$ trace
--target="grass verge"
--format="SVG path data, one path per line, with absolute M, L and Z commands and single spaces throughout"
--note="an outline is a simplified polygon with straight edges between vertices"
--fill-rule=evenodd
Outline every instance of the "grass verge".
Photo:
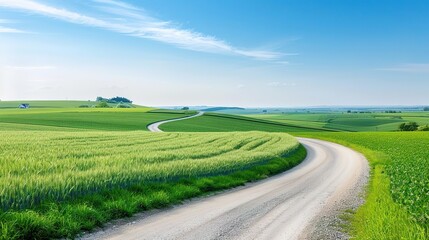
M 288 156 L 274 159 L 263 165 L 253 167 L 247 170 L 236 172 L 226 175 L 198 178 L 181 179 L 175 182 L 155 183 L 147 184 L 143 183 L 123 189 L 115 189 L 81 197 L 72 201 L 62 202 L 51 202 L 32 209 L 14 210 L 0 213 L 0 239 L 40 239 L 63 238 L 75 238 L 83 231 L 88 231 L 101 226 L 110 220 L 132 216 L 135 213 L 151 209 L 164 207 L 182 202 L 183 200 L 242 185 L 248 182 L 259 180 L 280 173 L 297 165 L 306 157 L 306 149 L 301 145 L 297 150 Z
M 371 168 L 371 176 L 366 193 L 366 201 L 353 215 L 347 214 L 347 218 L 349 225 L 342 227 L 345 231 L 349 232 L 353 239 L 372 239 L 376 240 L 399 239 L 422 240 L 429 239 L 428 230 L 416 222 L 410 215 L 402 205 L 395 203 L 390 192 L 390 180 L 385 171 L 385 167 L 391 159 L 383 152 L 372 150 L 368 148 L 339 139 L 327 136 L 317 135 L 312 135 L 306 133 L 299 136 L 316 138 L 338 143 L 351 148 L 363 154 L 369 161 Z

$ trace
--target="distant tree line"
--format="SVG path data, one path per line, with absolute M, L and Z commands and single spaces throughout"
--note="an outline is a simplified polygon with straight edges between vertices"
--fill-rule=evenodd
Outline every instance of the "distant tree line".
M 424 107 L 423 111 L 429 111 L 429 105 L 428 107 Z
M 347 113 L 378 113 L 374 111 L 375 112 L 369 111 L 356 111 L 348 110 Z M 402 111 L 390 110 L 385 110 L 384 113 L 402 113 Z
M 124 97 L 120 97 L 118 96 L 111 98 L 104 98 L 100 96 L 96 98 L 96 101 L 99 102 L 116 103 L 130 103 L 131 105 L 132 101 Z
M 401 111 L 390 110 L 386 110 L 385 113 L 401 113 Z
M 348 110 L 347 113 L 373 113 L 370 111 L 354 111 Z

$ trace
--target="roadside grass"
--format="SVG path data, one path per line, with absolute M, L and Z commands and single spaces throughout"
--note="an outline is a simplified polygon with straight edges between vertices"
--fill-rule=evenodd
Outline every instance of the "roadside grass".
M 334 130 L 325 129 L 314 127 L 301 127 L 296 125 L 277 122 L 261 119 L 252 118 L 241 116 L 224 114 L 210 113 L 205 113 L 204 115 L 199 117 L 185 120 L 168 123 L 161 125 L 160 129 L 167 132 L 181 132 L 185 131 L 190 132 L 218 132 L 241 131 L 251 131 L 282 132 L 301 132 L 308 131 L 312 132 L 329 131 L 336 131 Z
M 345 214 L 346 219 L 351 225 L 343 226 L 344 230 L 348 231 L 354 239 L 398 239 L 423 240 L 429 238 L 428 213 L 425 209 L 429 206 L 429 186 L 426 172 L 429 166 L 429 148 L 420 148 L 428 144 L 429 135 L 422 133 L 323 133 L 319 134 L 313 133 L 299 133 L 298 136 L 315 138 L 335 142 L 354 149 L 366 156 L 370 163 L 371 169 L 371 175 L 366 194 L 366 201 L 353 215 Z M 396 189 L 392 189 L 391 180 L 399 178 Z M 413 183 L 427 185 L 419 188 L 421 191 L 416 190 Z M 408 195 L 404 193 L 410 188 L 413 192 Z M 417 165 L 417 169 L 413 169 L 413 165 Z M 421 173 L 413 174 L 413 170 Z M 407 180 L 412 179 L 412 183 Z
M 183 200 L 242 185 L 248 182 L 259 180 L 275 174 L 280 173 L 293 167 L 300 163 L 306 157 L 306 149 L 300 145 L 297 149 L 286 156 L 273 159 L 261 165 L 254 166 L 247 170 L 237 171 L 225 175 L 195 178 L 182 178 L 174 181 L 155 183 L 142 183 L 123 188 L 118 188 L 80 197 L 71 201 L 57 202 L 48 202 L 33 208 L 0 212 L 0 239 L 39 239 L 62 238 L 75 238 L 83 231 L 89 231 L 97 227 L 101 227 L 108 221 L 119 218 L 129 217 L 138 212 L 156 208 L 163 208 L 175 204 L 181 203 Z

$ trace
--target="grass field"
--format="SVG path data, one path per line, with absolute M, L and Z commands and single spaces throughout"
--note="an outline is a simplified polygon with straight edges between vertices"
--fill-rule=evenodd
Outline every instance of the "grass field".
M 352 233 L 356 239 L 429 239 L 429 134 L 425 132 L 417 132 L 409 133 L 397 132 L 395 133 L 303 133 L 297 135 L 323 139 L 349 146 L 364 154 L 369 160 L 372 167 L 372 179 L 368 188 L 367 202 L 357 211 L 352 221 Z
M 343 131 L 360 132 L 364 131 L 371 132 L 377 131 L 381 132 L 397 130 L 399 125 L 404 122 L 410 122 L 414 121 L 421 125 L 429 124 L 429 113 L 425 112 L 411 112 L 407 113 L 298 113 L 276 114 L 262 114 L 244 115 L 244 116 L 267 120 L 274 121 L 286 124 L 290 124 L 305 127 L 312 127 L 326 129 Z
M 283 132 L 322 131 L 335 131 L 332 130 L 309 126 L 301 127 L 298 125 L 288 124 L 246 117 L 242 116 L 212 113 L 205 113 L 203 116 L 182 121 L 173 122 L 161 125 L 160 129 L 169 132 L 179 132 L 183 131 L 192 132 L 217 132 L 240 131 L 252 131 Z
M 294 166 L 304 158 L 306 152 L 301 149 L 300 154 L 288 156 L 298 150 L 299 146 L 298 142 L 288 134 L 255 132 L 238 133 L 147 133 L 138 131 L 128 132 L 66 132 L 32 131 L 20 132 L 8 131 L 2 133 L 1 152 L 0 186 L 1 192 L 0 199 L 1 239 L 18 239 L 64 237 L 73 237 L 82 230 L 89 229 L 111 219 L 128 216 L 135 212 L 154 207 L 159 207 L 209 191 L 240 185 L 249 180 L 259 179 Z
M 68 104 L 56 103 L 56 108 L 45 107 L 22 110 L 5 108 L 0 110 L 0 129 L 2 138 L 0 146 L 0 162 L 4 167 L 0 169 L 0 224 L 0 239 L 40 238 L 53 237 L 73 237 L 81 231 L 90 229 L 112 219 L 127 216 L 139 211 L 164 206 L 211 191 L 239 185 L 247 181 L 262 178 L 289 168 L 299 163 L 305 154 L 303 149 L 288 158 L 279 158 L 297 147 L 295 140 L 283 133 L 243 132 L 244 131 L 287 132 L 301 136 L 324 139 L 349 146 L 365 154 L 373 168 L 365 204 L 352 216 L 351 233 L 357 239 L 429 239 L 429 134 L 425 132 L 406 133 L 402 132 L 381 133 L 371 132 L 362 133 L 332 132 L 337 131 L 394 131 L 402 121 L 415 121 L 422 125 L 429 123 L 429 113 L 417 112 L 390 114 L 381 113 L 375 114 L 306 113 L 246 115 L 242 116 L 208 113 L 200 117 L 161 125 L 162 130 L 178 133 L 153 134 L 144 132 L 148 123 L 191 115 L 195 112 L 160 110 L 149 108 L 117 109 L 70 108 Z M 182 132 L 208 132 L 204 133 L 186 133 Z
M 40 127 L 46 130 L 60 130 L 60 128 L 65 128 L 62 130 L 98 130 L 121 131 L 142 130 L 147 132 L 147 125 L 154 122 L 169 119 L 177 118 L 192 115 L 194 112 L 172 111 L 156 111 L 151 108 L 143 108 L 121 109 L 116 108 L 104 109 L 88 108 L 90 109 L 70 108 L 51 108 L 49 109 L 8 109 L 0 110 L 0 129 L 5 131 L 8 130 L 36 130 Z
M 302 133 L 291 131 L 293 135 L 323 139 L 349 146 L 365 154 L 370 161 L 372 168 L 371 182 L 368 188 L 367 202 L 354 214 L 351 226 L 352 236 L 358 239 L 429 239 L 429 234 L 429 171 L 429 134 L 425 132 L 406 133 L 402 132 L 381 133 L 373 132 L 360 133 L 334 132 L 314 132 L 306 131 Z M 398 122 L 395 117 L 390 114 L 369 115 L 365 116 L 358 114 L 339 119 L 335 122 L 348 126 L 349 130 L 362 131 L 367 131 L 376 126 L 389 130 L 395 130 L 401 121 L 415 120 L 424 125 L 428 117 L 427 113 L 415 113 L 402 113 Z M 164 126 L 166 131 L 176 127 L 183 131 L 207 131 L 213 129 L 207 129 L 199 124 L 206 124 L 222 131 L 233 131 L 238 129 L 247 130 L 266 130 L 266 126 L 255 121 L 251 124 L 243 127 L 240 118 L 227 118 L 227 123 L 206 116 L 206 119 L 200 118 L 193 121 L 186 120 L 176 125 L 169 124 Z M 295 124 L 302 122 L 302 126 L 325 128 L 325 122 L 334 116 L 328 114 L 306 114 L 304 115 L 291 115 Z M 283 115 L 257 115 L 264 119 L 275 120 Z M 269 130 L 282 131 L 276 128 Z
M 96 106 L 99 102 L 91 101 L 72 101 L 68 100 L 60 101 L 36 101 L 32 100 L 26 101 L 27 100 L 23 100 L 21 101 L 0 101 L 0 109 L 14 109 L 18 108 L 21 104 L 29 104 L 31 109 L 32 108 L 77 108 L 82 105 L 92 106 Z M 128 106 L 135 107 L 141 107 L 141 106 L 133 104 L 132 104 Z M 109 106 L 114 107 L 118 104 L 109 103 Z

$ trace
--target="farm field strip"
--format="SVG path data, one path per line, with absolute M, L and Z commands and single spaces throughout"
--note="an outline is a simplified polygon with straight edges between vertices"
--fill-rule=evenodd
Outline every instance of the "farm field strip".
M 211 176 L 248 168 L 263 163 L 268 160 L 286 155 L 298 147 L 299 143 L 290 135 L 282 133 L 267 133 L 257 132 L 235 133 L 150 133 L 137 131 L 127 132 L 44 132 L 33 131 L 23 132 L 6 131 L 1 133 L 2 137 L 0 147 L 0 163 L 2 167 L 0 171 L 0 205 L 2 209 L 20 209 L 35 206 L 44 201 L 58 201 L 112 188 L 129 186 L 138 182 L 147 182 L 168 181 L 186 177 Z

